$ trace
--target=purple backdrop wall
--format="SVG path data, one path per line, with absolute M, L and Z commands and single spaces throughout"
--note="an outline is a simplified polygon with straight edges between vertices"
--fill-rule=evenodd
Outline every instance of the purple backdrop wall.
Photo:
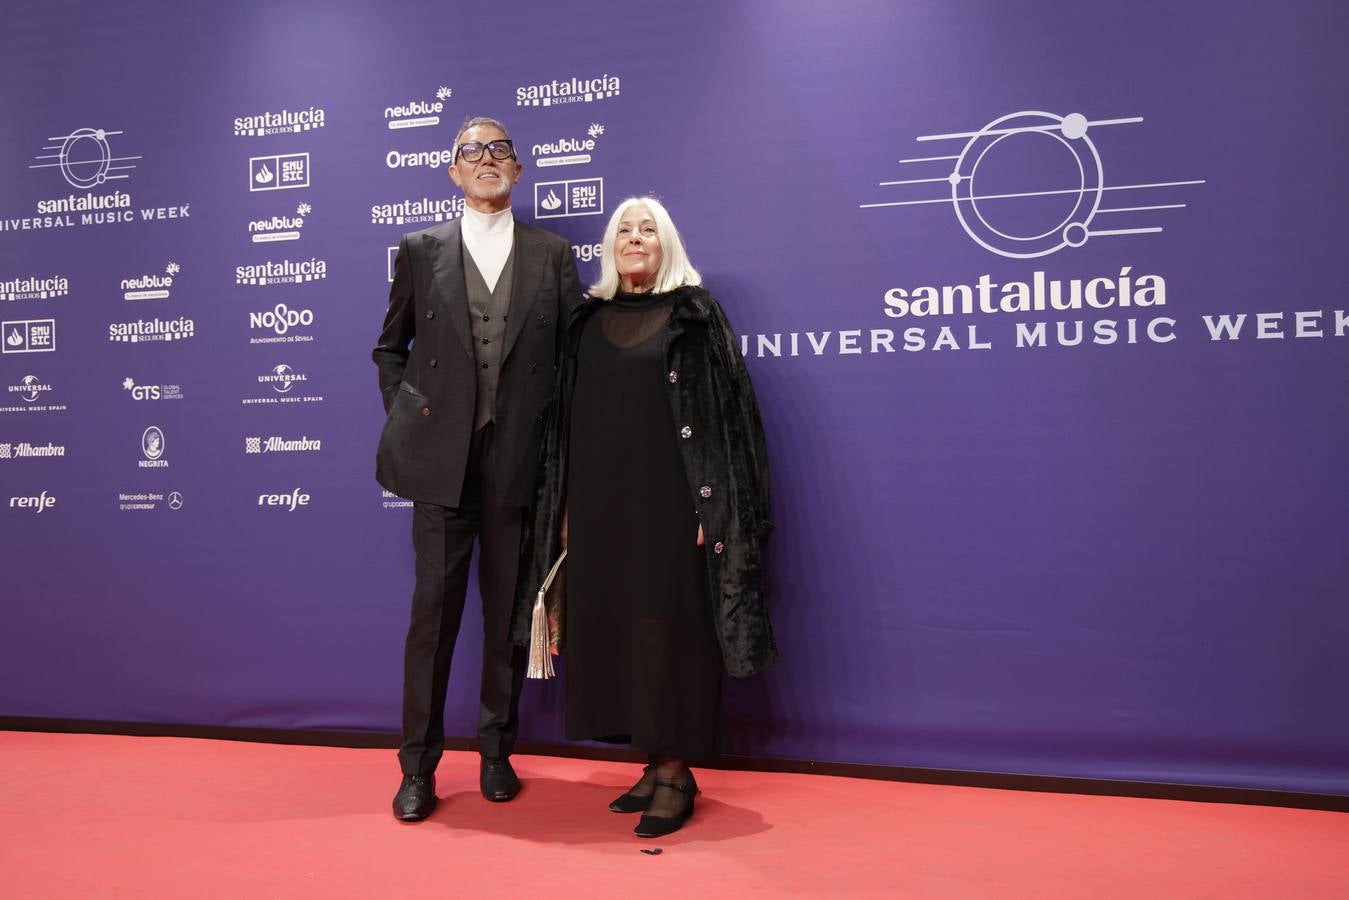
M 0 513 L 4 627 L 0 631 L 0 714 L 274 727 L 394 730 L 411 567 L 408 512 L 371 480 L 380 409 L 370 351 L 387 298 L 388 252 L 402 232 L 460 212 L 440 158 L 465 114 L 496 114 L 512 127 L 527 168 L 515 212 L 572 239 L 584 278 L 593 278 L 602 215 L 625 195 L 652 191 L 667 200 L 707 281 L 739 329 L 769 430 L 778 530 L 771 545 L 772 606 L 784 662 L 764 676 L 729 688 L 731 749 L 751 755 L 1349 793 L 1348 531 L 1349 321 L 1336 273 L 1343 256 L 1336 219 L 1346 193 L 1346 13 L 1335 2 L 1089 5 L 1054 2 L 688 3 L 655 8 L 604 2 L 517 5 L 240 2 L 194 11 L 173 3 L 50 4 L 7 9 L 0 63 L 0 342 Z M 448 718 L 455 733 L 472 733 L 477 648 L 466 638 L 457 652 Z M 526 689 L 525 737 L 559 738 L 562 694 L 554 683 Z

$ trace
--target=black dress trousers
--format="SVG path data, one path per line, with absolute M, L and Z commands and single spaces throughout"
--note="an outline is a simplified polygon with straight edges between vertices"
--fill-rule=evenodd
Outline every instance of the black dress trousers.
M 454 508 L 419 502 L 414 504 L 412 534 L 415 557 L 415 584 L 404 658 L 403 742 L 398 755 L 403 774 L 433 773 L 443 753 L 445 703 L 450 666 L 464 607 L 474 539 L 479 543 L 479 587 L 483 605 L 484 632 L 478 734 L 480 752 L 486 756 L 509 756 L 518 733 L 518 702 L 526 666 L 525 650 L 508 639 L 516 579 L 520 533 L 524 509 L 500 504 L 493 450 L 493 422 L 473 434 L 460 506 Z

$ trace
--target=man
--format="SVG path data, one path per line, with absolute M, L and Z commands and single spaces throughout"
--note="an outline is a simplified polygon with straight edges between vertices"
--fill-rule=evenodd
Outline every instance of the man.
M 473 543 L 479 541 L 479 583 L 485 624 L 478 733 L 481 793 L 491 801 L 510 801 L 521 787 L 508 759 L 518 732 L 517 707 L 525 666 L 524 651 L 508 639 L 522 517 L 532 499 L 540 434 L 554 379 L 557 325 L 581 299 L 571 247 L 566 239 L 513 220 L 509 199 L 522 170 L 504 125 L 492 118 L 469 118 L 456 137 L 449 174 L 466 198 L 462 219 L 405 235 L 400 242 L 384 327 L 373 353 L 387 417 L 377 451 L 377 481 L 389 491 L 414 501 L 412 537 L 415 554 L 415 583 L 404 659 L 403 730 L 399 759 L 404 778 L 392 804 L 396 818 L 411 822 L 427 817 L 436 805 L 434 772 L 443 752 L 445 699 L 451 659 L 463 611 Z

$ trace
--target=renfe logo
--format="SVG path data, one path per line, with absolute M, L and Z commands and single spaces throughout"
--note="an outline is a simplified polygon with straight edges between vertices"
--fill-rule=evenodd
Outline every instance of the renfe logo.
M 288 494 L 260 494 L 258 498 L 258 505 L 262 507 L 283 507 L 290 511 L 294 511 L 299 507 L 308 506 L 311 498 L 309 494 L 297 488 Z
M 28 509 L 35 509 L 38 514 L 53 507 L 56 503 L 56 498 L 50 495 L 44 490 L 39 496 L 31 497 L 10 497 L 9 502 L 9 508 Z

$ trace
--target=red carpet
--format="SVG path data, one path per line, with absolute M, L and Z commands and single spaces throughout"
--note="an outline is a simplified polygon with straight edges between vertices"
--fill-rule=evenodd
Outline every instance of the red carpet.
M 430 820 L 412 825 L 395 822 L 388 808 L 399 779 L 393 751 L 314 748 L 196 740 L 0 732 L 0 896 L 7 898 L 319 898 L 490 897 L 494 898 L 824 896 L 1156 898 L 1349 898 L 1349 816 L 1329 812 L 917 785 L 820 776 L 699 771 L 698 812 L 682 832 L 657 842 L 641 841 L 630 834 L 637 817 L 612 814 L 604 806 L 639 773 L 635 766 L 543 757 L 515 757 L 525 792 L 511 804 L 489 804 L 476 793 L 476 755 L 447 754 L 438 774 L 441 805 Z M 638 850 L 661 847 L 658 857 Z

